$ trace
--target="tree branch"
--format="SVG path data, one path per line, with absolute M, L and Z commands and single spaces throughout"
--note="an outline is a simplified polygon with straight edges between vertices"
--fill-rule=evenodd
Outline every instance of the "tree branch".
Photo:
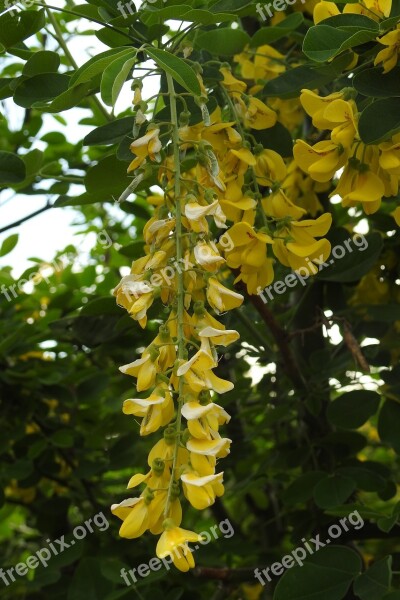
M 44 212 L 52 208 L 53 207 L 49 202 L 46 206 L 28 215 L 17 221 L 2 228 L 0 228 L 0 233 L 2 233 L 8 230 L 16 227 L 27 221 Z
M 259 296 L 255 295 L 248 295 L 246 288 L 243 284 L 240 284 L 241 291 L 245 293 L 261 317 L 268 327 L 278 347 L 283 360 L 283 367 L 287 376 L 288 376 L 296 388 L 304 390 L 306 389 L 306 385 L 289 344 L 289 335 L 280 325 L 271 311 L 267 307 Z

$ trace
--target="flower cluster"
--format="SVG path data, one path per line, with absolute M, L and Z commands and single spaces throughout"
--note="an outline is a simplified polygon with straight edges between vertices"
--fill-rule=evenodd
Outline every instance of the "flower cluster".
M 158 334 L 138 359 L 119 368 L 122 372 L 136 379 L 136 388 L 140 397 L 125 399 L 123 413 L 141 419 L 140 435 L 145 436 L 163 429 L 162 437 L 153 446 L 148 457 L 149 472 L 134 475 L 129 482 L 128 489 L 145 486 L 141 494 L 112 506 L 112 512 L 122 520 L 120 535 L 126 538 L 137 538 L 148 530 L 155 535 L 161 534 L 157 547 L 157 554 L 161 559 L 170 553 L 177 568 L 184 572 L 195 565 L 187 543 L 201 539 L 197 534 L 180 528 L 182 517 L 181 497 L 182 493 L 194 508 L 202 510 L 213 504 L 216 498 L 224 493 L 223 472 L 217 472 L 217 460 L 228 455 L 231 440 L 220 435 L 219 428 L 230 420 L 229 415 L 217 401 L 217 396 L 233 389 L 233 384 L 217 376 L 214 371 L 218 365 L 217 346 L 225 347 L 237 341 L 240 335 L 234 330 L 229 330 L 209 312 L 220 313 L 239 307 L 243 300 L 243 296 L 223 285 L 221 274 L 225 261 L 220 252 L 221 244 L 215 243 L 212 226 L 224 230 L 226 218 L 217 196 L 217 190 L 226 190 L 217 156 L 218 148 L 237 148 L 241 139 L 230 123 L 223 123 L 217 114 L 209 125 L 188 126 L 187 114 L 178 123 L 175 93 L 170 91 L 172 142 L 163 149 L 160 139 L 160 129 L 155 125 L 150 125 L 146 134 L 132 143 L 131 148 L 135 158 L 129 169 L 137 175 L 152 164 L 157 168 L 160 187 L 166 191 L 163 195 L 149 197 L 148 201 L 155 207 L 153 216 L 144 227 L 145 255 L 133 263 L 130 275 L 124 277 L 114 292 L 118 302 L 142 327 L 146 327 L 148 310 L 156 300 L 170 309 L 165 321 L 160 323 Z M 186 172 L 181 166 L 185 156 L 194 159 Z M 236 159 L 233 153 L 228 159 L 236 163 Z
M 383 197 L 396 196 L 399 190 L 400 172 L 400 138 L 398 133 L 390 141 L 375 145 L 366 145 L 361 141 L 358 131 L 358 110 L 353 98 L 354 90 L 345 88 L 341 91 L 322 97 L 312 91 L 303 89 L 300 99 L 303 107 L 312 120 L 313 125 L 318 129 L 330 131 L 329 140 L 323 140 L 311 145 L 302 140 L 297 140 L 294 149 L 294 155 L 297 165 L 316 182 L 325 183 L 331 181 L 341 171 L 336 188 L 332 191 L 331 196 L 338 194 L 345 208 L 361 204 L 366 214 L 373 214 L 379 209 Z
M 120 531 L 122 537 L 137 538 L 148 530 L 155 535 L 162 534 L 156 549 L 160 558 L 172 553 L 175 565 L 184 572 L 194 565 L 187 543 L 199 539 L 197 534 L 180 529 L 182 518 L 182 494 L 195 509 L 204 510 L 224 493 L 223 472 L 218 472 L 217 461 L 228 454 L 231 440 L 220 435 L 219 428 L 229 421 L 229 415 L 218 402 L 218 396 L 233 389 L 233 384 L 217 376 L 214 371 L 218 365 L 217 348 L 235 343 L 240 335 L 234 330 L 228 330 L 215 316 L 241 306 L 244 297 L 229 287 L 231 271 L 244 283 L 249 294 L 255 294 L 274 279 L 274 260 L 293 269 L 305 266 L 317 273 L 317 263 L 329 256 L 330 244 L 324 237 L 332 223 L 330 214 L 317 215 L 321 210 L 316 194 L 318 187 L 310 176 L 305 176 L 293 161 L 286 163 L 276 151 L 264 147 L 255 136 L 257 132 L 274 127 L 279 120 L 294 129 L 304 111 L 298 101 L 279 101 L 270 106 L 259 98 L 260 81 L 279 75 L 285 68 L 281 55 L 267 45 L 255 50 L 247 50 L 237 57 L 240 73 L 234 73 L 229 66 L 221 65 L 221 80 L 216 84 L 224 105 L 209 115 L 205 103 L 207 92 L 199 75 L 204 102 L 201 106 L 202 119 L 196 122 L 188 111 L 181 112 L 178 119 L 177 99 L 172 80 L 168 75 L 171 124 L 151 122 L 144 133 L 130 145 L 135 156 L 128 170 L 133 176 L 135 186 L 150 174 L 156 174 L 163 193 L 150 195 L 147 202 L 155 209 L 144 229 L 145 255 L 133 262 L 130 275 L 124 276 L 114 292 L 118 302 L 144 329 L 153 303 L 162 302 L 167 317 L 159 325 L 159 333 L 138 359 L 119 368 L 123 373 L 135 378 L 138 397 L 125 399 L 123 413 L 140 419 L 140 435 L 146 436 L 163 429 L 162 436 L 151 449 L 148 459 L 149 471 L 145 474 L 134 474 L 128 485 L 129 489 L 145 486 L 141 494 L 113 506 L 111 511 L 123 521 Z M 145 124 L 144 104 L 137 88 L 134 102 L 137 106 L 135 131 Z M 184 95 L 178 98 L 185 105 Z M 163 136 L 170 141 L 163 145 Z

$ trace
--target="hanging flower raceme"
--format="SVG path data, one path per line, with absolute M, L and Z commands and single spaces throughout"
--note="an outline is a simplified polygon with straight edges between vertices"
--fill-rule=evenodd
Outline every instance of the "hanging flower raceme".
M 239 337 L 235 330 L 227 330 L 210 312 L 220 313 L 239 307 L 244 298 L 228 287 L 222 272 L 227 263 L 211 233 L 214 226 L 223 232 L 227 227 L 221 197 L 232 177 L 244 177 L 248 169 L 256 164 L 253 154 L 243 146 L 242 136 L 233 128 L 234 122 L 222 122 L 220 110 L 211 115 L 209 121 L 192 126 L 186 121 L 184 125 L 178 122 L 172 79 L 168 76 L 171 107 L 171 141 L 162 149 L 158 124 L 151 124 L 146 134 L 132 143 L 130 148 L 136 157 L 129 167 L 129 173 L 158 162 L 158 182 L 165 191 L 164 196 L 149 196 L 149 204 L 154 207 L 153 214 L 143 229 L 145 255 L 133 262 L 130 274 L 124 277 L 114 291 L 118 303 L 143 327 L 147 325 L 148 313 L 158 303 L 164 305 L 167 314 L 154 339 L 139 356 L 119 369 L 136 380 L 136 392 L 123 401 L 123 412 L 130 417 L 140 436 L 149 436 L 161 431 L 161 438 L 153 444 L 148 457 L 150 472 L 133 474 L 128 484 L 129 489 L 144 488 L 140 494 L 112 506 L 112 512 L 122 520 L 120 535 L 133 540 L 147 531 L 161 536 L 157 545 L 157 556 L 163 558 L 170 554 L 178 570 L 186 571 L 195 564 L 187 543 L 202 540 L 198 534 L 180 528 L 182 517 L 181 499 L 185 498 L 195 509 L 207 509 L 224 493 L 223 472 L 216 472 L 217 459 L 228 455 L 231 440 L 219 432 L 220 427 L 229 422 L 230 416 L 216 400 L 218 395 L 228 392 L 234 387 L 232 383 L 218 376 L 218 347 L 236 343 Z M 255 112 L 243 119 L 274 119 L 274 112 L 251 99 L 249 104 Z M 231 92 L 241 94 L 246 88 L 227 71 L 224 75 Z M 182 172 L 181 162 L 186 154 L 194 155 L 197 163 L 188 171 Z

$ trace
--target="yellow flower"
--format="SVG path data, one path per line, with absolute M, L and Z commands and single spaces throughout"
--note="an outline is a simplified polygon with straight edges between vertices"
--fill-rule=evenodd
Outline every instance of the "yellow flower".
M 269 80 L 274 78 L 285 71 L 284 59 L 284 55 L 271 46 L 269 45 L 264 45 L 254 49 L 254 55 L 247 49 L 242 53 L 234 57 L 235 61 L 239 62 L 242 69 L 242 76 L 246 79 L 255 80 L 262 79 Z
M 392 0 L 364 0 L 362 4 L 346 4 L 344 8 L 343 13 L 360 14 L 364 15 L 376 21 L 385 17 L 388 18 L 390 14 L 392 5 Z
M 238 150 L 233 149 L 228 152 L 224 161 L 223 167 L 224 173 L 233 173 L 239 176 L 244 175 L 248 169 L 249 166 L 256 166 L 256 160 L 250 150 L 246 148 L 242 148 Z
M 287 171 L 285 164 L 281 156 L 275 151 L 268 149 L 264 149 L 261 153 L 256 156 L 256 160 L 255 173 L 257 177 L 257 182 L 263 186 L 271 185 L 271 183 L 284 181 Z
M 278 191 L 271 194 L 262 200 L 262 205 L 267 216 L 273 217 L 276 219 L 286 219 L 290 217 L 295 220 L 302 218 L 306 214 L 305 210 L 297 206 L 292 202 L 288 198 L 283 190 L 279 189 Z
M 215 501 L 216 496 L 222 496 L 224 493 L 224 487 L 222 483 L 223 477 L 223 472 L 220 473 L 201 477 L 192 472 L 181 475 L 181 480 L 183 484 L 183 490 L 186 498 L 195 509 L 199 510 L 203 510 L 212 505 Z
M 319 142 L 312 147 L 301 139 L 298 139 L 294 147 L 294 157 L 296 162 L 301 169 L 312 177 L 315 181 L 322 182 L 328 182 L 334 175 L 347 161 L 347 154 L 340 146 L 330 141 L 323 141 Z
M 140 429 L 140 435 L 144 436 L 156 431 L 161 427 L 167 425 L 172 419 L 174 412 L 174 407 L 171 394 L 165 387 L 160 386 L 154 390 L 150 396 L 146 399 L 128 399 L 123 402 L 123 410 L 124 414 L 133 415 L 143 418 Z
M 225 221 L 226 223 L 226 217 L 221 208 L 219 201 L 216 200 L 210 204 L 203 206 L 196 202 L 190 202 L 185 205 L 184 213 L 188 221 L 191 230 L 197 233 L 208 233 L 209 230 L 208 223 L 205 217 L 211 215 L 212 215 L 218 228 L 226 228 Z
M 182 408 L 182 414 L 187 421 L 189 431 L 194 438 L 201 439 L 212 439 L 213 432 L 217 432 L 220 426 L 230 421 L 230 416 L 220 405 L 210 402 L 209 404 L 203 405 L 198 402 L 190 401 L 191 402 L 186 402 Z
M 210 272 L 214 272 L 218 271 L 222 264 L 226 262 L 224 258 L 220 255 L 216 246 L 214 242 L 198 242 L 194 248 L 194 255 L 196 263 L 202 267 L 205 271 Z
M 398 177 L 400 176 L 400 135 L 398 134 L 393 137 L 391 142 L 385 142 L 379 145 L 381 152 L 379 159 L 379 164 L 381 168 L 389 173 Z
M 123 373 L 137 378 L 137 391 L 142 391 L 148 389 L 154 385 L 159 368 L 158 362 L 159 360 L 159 351 L 152 346 L 149 346 L 143 353 L 141 358 L 128 364 L 122 366 L 118 369 Z
M 234 249 L 227 253 L 227 264 L 234 269 L 240 269 L 240 275 L 236 278 L 235 282 L 242 280 L 246 283 L 249 294 L 256 294 L 259 287 L 263 288 L 271 283 L 273 279 L 273 267 L 272 259 L 267 257 L 267 243 L 272 244 L 273 240 L 270 236 L 262 232 L 256 232 L 249 224 L 241 222 L 234 225 L 228 232 L 229 235 L 234 245 Z
M 134 141 L 130 146 L 131 151 L 137 156 L 131 163 L 128 168 L 128 173 L 133 171 L 140 167 L 148 156 L 153 162 L 160 162 L 161 158 L 160 152 L 162 148 L 162 145 L 159 138 L 160 129 L 154 128 L 148 131 L 146 135 Z
M 156 551 L 157 557 L 162 559 L 168 556 L 172 556 L 174 565 L 182 572 L 186 572 L 195 566 L 194 560 L 191 552 L 188 546 L 187 542 L 201 542 L 203 538 L 194 532 L 175 526 L 171 523 L 162 534 L 157 544 Z
M 244 299 L 242 295 L 227 288 L 214 277 L 210 277 L 206 293 L 208 302 L 213 309 L 218 313 L 216 314 L 237 308 L 241 305 Z
M 350 163 L 345 169 L 336 188 L 335 193 L 341 196 L 344 207 L 353 206 L 358 202 L 362 203 L 364 211 L 368 214 L 372 214 L 379 209 L 385 190 L 384 184 L 380 178 L 365 165 L 361 171 L 357 168 L 353 168 Z
M 209 342 L 207 338 L 202 338 L 201 343 L 201 348 L 190 360 L 184 361 L 179 365 L 177 372 L 177 377 L 183 376 L 186 383 L 194 392 L 200 392 L 205 389 L 213 390 L 220 394 L 230 391 L 233 387 L 233 384 L 216 376 L 211 369 L 218 365 L 216 353 L 212 351 Z
M 139 498 L 133 498 L 127 499 L 118 504 L 113 504 L 111 507 L 111 512 L 123 521 L 122 525 L 119 532 L 120 536 L 125 538 L 132 539 L 139 537 L 150 527 L 150 522 L 149 503 L 146 502 L 144 497 L 142 496 Z
M 297 128 L 303 121 L 304 117 L 304 113 L 302 107 L 298 98 L 285 99 L 275 98 L 271 98 L 269 101 L 269 106 L 276 112 L 278 121 L 281 123 L 291 132 Z
M 154 445 L 150 452 L 148 456 L 148 464 L 151 468 L 155 460 L 159 459 L 163 460 L 167 462 L 172 461 L 174 454 L 175 444 L 174 446 L 175 439 L 173 430 L 171 432 L 171 438 L 166 439 L 165 437 L 161 439 Z M 179 448 L 178 452 L 177 463 L 178 470 L 182 465 L 187 463 L 189 458 L 189 454 L 186 448 Z
M 213 344 L 227 346 L 232 343 L 238 340 L 240 336 L 236 330 L 224 330 L 217 328 L 207 326 L 198 333 L 200 338 L 205 337 L 210 339 Z
M 233 76 L 229 68 L 223 67 L 220 70 L 220 71 L 224 78 L 222 83 L 227 90 L 231 93 L 235 93 L 240 94 L 246 91 L 247 86 L 244 82 L 239 80 Z
M 287 226 L 277 230 L 277 236 L 274 240 L 273 250 L 275 255 L 282 264 L 296 271 L 301 268 L 306 269 L 309 274 L 314 274 L 318 272 L 318 263 L 325 262 L 330 253 L 331 245 L 329 241 L 325 239 L 317 240 L 314 238 L 323 236 L 328 232 L 332 222 L 332 217 L 330 213 L 325 213 L 315 220 L 293 221 Z
M 156 459 L 153 464 L 151 470 L 147 474 L 143 474 L 139 473 L 132 476 L 128 483 L 127 488 L 131 489 L 140 485 L 144 483 L 151 489 L 155 490 L 161 487 L 166 487 L 168 483 L 169 479 L 169 471 L 164 461 L 160 459 Z
M 345 101 L 342 92 L 335 92 L 325 97 L 321 97 L 317 94 L 310 90 L 304 89 L 301 94 L 300 100 L 305 111 L 311 116 L 314 126 L 320 129 L 328 129 L 332 130 L 331 138 L 334 143 L 343 145 L 346 149 L 353 143 L 357 130 L 356 124 L 357 106 L 353 100 Z
M 143 236 L 147 245 L 153 244 L 158 245 L 162 243 L 162 241 L 169 237 L 170 233 L 174 230 L 175 226 L 175 218 L 159 219 L 155 216 L 150 219 L 146 224 L 143 230 Z
M 191 438 L 187 443 L 187 449 L 190 453 L 203 455 L 208 456 L 212 456 L 220 458 L 224 458 L 229 454 L 230 450 L 230 445 L 232 441 L 228 438 L 222 438 L 219 436 L 212 440 L 199 439 Z
M 237 101 L 236 105 L 238 114 L 242 117 L 245 126 L 252 129 L 261 130 L 273 127 L 277 121 L 277 117 L 276 113 L 260 100 L 257 98 L 252 96 L 248 98 L 247 104 L 242 100 Z
M 382 63 L 383 68 L 385 73 L 387 73 L 393 69 L 397 64 L 400 51 L 400 29 L 398 25 L 396 30 L 390 32 L 380 38 L 377 38 L 377 42 L 388 47 L 379 52 L 376 57 L 374 63 L 376 65 Z
M 133 275 L 129 275 L 122 278 L 122 280 L 114 290 L 113 293 L 117 300 L 118 305 L 125 308 L 133 318 L 139 322 L 142 328 L 146 327 L 147 319 L 147 311 L 153 303 L 154 299 L 154 290 L 147 282 L 138 280 Z
M 322 0 L 316 4 L 314 8 L 313 15 L 314 24 L 316 25 L 322 21 L 330 17 L 335 16 L 340 14 L 339 10 L 335 3 L 328 1 Z

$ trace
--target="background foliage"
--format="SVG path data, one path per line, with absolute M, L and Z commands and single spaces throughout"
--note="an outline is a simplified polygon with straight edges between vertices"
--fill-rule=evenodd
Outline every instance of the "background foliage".
M 286 19 L 272 25 L 259 23 L 255 6 L 250 0 L 157 1 L 125 19 L 112 0 L 91 0 L 80 5 L 66 1 L 62 11 L 39 3 L 14 15 L 4 11 L 0 16 L 1 100 L 10 99 L 25 112 L 19 129 L 11 129 L 5 117 L 0 122 L 0 187 L 24 196 L 29 213 L 28 196 L 44 193 L 49 200 L 43 211 L 72 205 L 76 210 L 79 235 L 105 230 L 114 243 L 108 249 L 99 241 L 88 256 L 82 258 L 72 245 L 54 257 L 65 266 L 14 299 L 0 296 L 1 501 L 0 536 L 3 569 L 15 565 L 43 546 L 46 539 L 56 539 L 101 510 L 112 522 L 108 532 L 96 532 L 58 557 L 2 591 L 3 598 L 91 600 L 131 597 L 179 599 L 230 598 L 289 600 L 303 598 L 397 600 L 400 565 L 398 491 L 400 427 L 398 347 L 400 238 L 391 215 L 398 199 L 385 200 L 381 211 L 369 217 L 368 249 L 361 255 L 350 255 L 306 284 L 266 305 L 253 296 L 224 320 L 241 333 L 241 342 L 226 351 L 219 368 L 220 375 L 235 382 L 235 389 L 223 399 L 233 418 L 226 431 L 234 443 L 225 463 L 227 495 L 200 517 L 191 512 L 186 526 L 200 531 L 227 517 L 236 529 L 234 537 L 216 541 L 196 553 L 197 573 L 157 572 L 139 582 L 136 589 L 126 587 L 119 575 L 121 567 L 132 568 L 153 557 L 153 542 L 148 536 L 134 542 L 118 539 L 118 525 L 107 510 L 117 495 L 121 500 L 133 466 L 145 464 L 148 447 L 120 411 L 131 385 L 116 369 L 151 341 L 157 328 L 157 309 L 152 309 L 148 330 L 142 331 L 116 304 L 109 292 L 120 280 L 120 269 L 142 253 L 141 231 L 152 210 L 142 198 L 152 179 L 143 181 L 134 201 L 125 201 L 116 209 L 114 201 L 128 185 L 126 173 L 134 118 L 129 107 L 115 115 L 111 109 L 125 80 L 131 80 L 133 52 L 147 42 L 154 45 L 154 58 L 191 92 L 197 81 L 172 57 L 184 36 L 176 33 L 181 20 L 194 46 L 192 61 L 230 60 L 245 47 L 270 43 L 287 56 L 287 72 L 265 84 L 264 97 L 296 98 L 304 86 L 329 92 L 347 83 L 359 92 L 360 132 L 365 144 L 384 140 L 400 129 L 398 68 L 389 78 L 370 64 L 378 49 L 375 38 L 398 22 L 400 7 L 394 2 L 389 20 L 379 23 L 357 14 L 314 26 L 311 19 L 312 3 L 296 5 Z M 330 524 L 357 508 L 366 526 L 343 535 L 323 562 L 324 567 L 310 565 L 284 575 L 279 583 L 260 588 L 253 576 L 253 567 L 270 565 L 299 544 L 302 538 L 325 532 Z M 364 217 L 320 196 L 320 201 L 333 213 L 334 223 L 329 235 L 334 246 Z M 262 143 L 288 158 L 292 152 L 292 139 L 302 135 L 279 124 L 263 134 Z M 101 52 L 78 68 L 73 57 L 74 40 L 94 35 L 101 43 Z M 92 127 L 88 136 L 79 144 L 68 142 L 69 109 L 76 111 L 81 123 Z M 356 48 L 362 68 L 353 79 L 344 70 Z M 221 78 L 218 70 L 209 65 L 202 76 L 211 89 Z M 0 251 L 4 258 L 19 240 L 11 230 Z M 249 358 L 265 368 L 255 384 L 249 372 Z M 1 267 L 0 284 L 13 285 L 12 268 Z M 22 278 L 38 271 L 44 261 L 37 256 Z M 170 55 L 156 55 L 161 38 Z M 217 94 L 210 94 L 210 113 L 219 99 Z M 192 122 L 199 122 L 199 109 L 193 105 Z M 335 330 L 335 344 L 329 338 L 329 327 Z M 277 279 L 289 271 L 279 266 Z

